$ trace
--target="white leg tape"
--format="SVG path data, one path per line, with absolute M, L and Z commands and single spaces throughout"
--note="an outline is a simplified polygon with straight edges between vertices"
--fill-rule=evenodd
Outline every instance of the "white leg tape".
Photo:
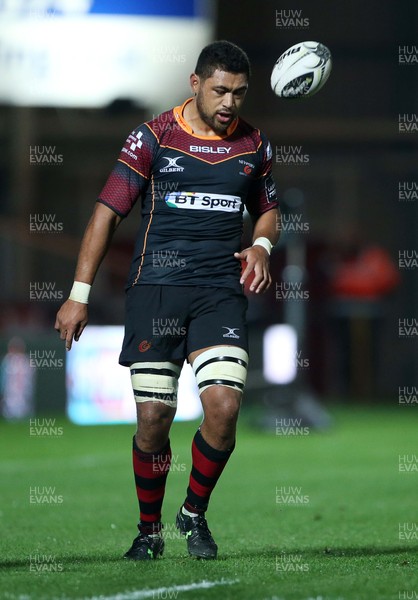
M 241 348 L 233 346 L 217 346 L 206 351 L 199 355 L 195 360 L 193 364 L 193 369 L 199 389 L 200 394 L 209 387 L 215 385 L 222 385 L 239 391 L 243 391 L 246 381 L 248 364 L 248 355 L 246 351 Z
M 135 401 L 139 403 L 148 401 L 161 402 L 171 407 L 176 408 L 177 404 L 177 399 L 178 379 L 181 371 L 181 367 L 173 363 L 165 361 L 166 362 L 138 362 L 130 365 L 131 379 Z

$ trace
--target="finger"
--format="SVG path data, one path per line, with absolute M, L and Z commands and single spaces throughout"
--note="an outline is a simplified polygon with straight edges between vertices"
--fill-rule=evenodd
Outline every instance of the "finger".
M 70 328 L 72 329 L 67 329 L 62 333 L 64 333 L 65 345 L 65 349 L 67 350 L 71 350 L 71 346 L 73 345 L 73 338 L 75 337 L 75 333 L 76 333 L 75 327 Z
M 247 278 L 251 273 L 253 270 L 253 265 L 252 265 L 249 263 L 247 263 L 247 265 L 241 276 L 240 280 L 240 284 L 243 284 Z
M 84 330 L 87 323 L 81 323 L 78 328 L 74 335 L 74 339 L 77 343 L 78 342 Z
M 66 332 L 65 341 L 65 348 L 67 351 L 71 350 L 73 338 L 74 336 L 74 330 L 70 330 Z
M 264 279 L 264 273 L 262 265 L 260 266 L 257 262 L 254 269 L 255 275 L 250 287 L 250 291 L 258 290 L 260 284 Z
M 234 253 L 234 257 L 241 260 L 245 260 L 246 261 L 250 250 L 252 250 L 252 248 L 245 248 L 240 252 L 236 252 Z
M 268 269 L 267 271 L 267 283 L 265 287 L 264 291 L 266 291 L 270 288 L 272 281 L 271 275 Z
M 259 293 L 264 292 L 270 287 L 271 282 L 271 278 L 268 266 L 264 266 L 263 271 L 263 278 L 255 293 Z

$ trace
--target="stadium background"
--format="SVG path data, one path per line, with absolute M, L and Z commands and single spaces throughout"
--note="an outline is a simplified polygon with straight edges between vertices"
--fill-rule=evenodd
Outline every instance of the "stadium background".
M 242 116 L 265 131 L 273 145 L 273 168 L 288 228 L 272 258 L 273 289 L 261 299 L 250 297 L 252 360 L 243 417 L 255 415 L 300 415 L 288 409 L 304 394 L 315 400 L 317 411 L 309 416 L 323 426 L 329 415 L 352 428 L 347 448 L 356 447 L 353 475 L 362 472 L 362 450 L 394 469 L 396 480 L 398 455 L 405 452 L 417 463 L 416 443 L 405 423 L 416 424 L 418 388 L 418 281 L 417 277 L 418 185 L 418 134 L 416 125 L 418 100 L 418 5 L 412 0 L 311 2 L 303 0 L 289 2 L 233 0 L 207 3 L 213 14 L 211 39 L 229 39 L 246 49 L 254 72 Z M 5 356 L 10 339 L 17 336 L 26 343 L 26 351 L 50 352 L 65 365 L 65 352 L 52 327 L 60 301 L 30 299 L 31 285 L 50 283 L 65 299 L 70 290 L 80 240 L 97 196 L 129 131 L 143 120 L 173 105 L 171 97 L 161 99 L 158 107 L 137 105 L 122 95 L 106 107 L 17 106 L 6 100 L 2 81 L 0 116 L 0 259 L 2 278 L 0 289 L 0 356 Z M 303 39 L 320 40 L 333 51 L 333 71 L 324 89 L 316 96 L 303 102 L 282 101 L 272 94 L 269 83 L 271 68 L 282 50 Z M 139 205 L 115 234 L 114 242 L 100 270 L 90 301 L 90 325 L 118 325 L 123 323 L 123 288 L 139 218 Z M 273 385 L 262 378 L 262 348 L 264 328 L 291 320 L 300 335 L 298 376 L 291 386 Z M 66 400 L 65 369 L 53 364 L 36 372 L 34 395 L 36 417 L 64 417 Z M 278 300 L 275 296 L 287 263 L 307 259 L 302 288 L 305 300 Z M 392 523 L 414 519 L 412 508 L 405 509 L 416 491 L 415 474 L 397 490 L 405 502 L 402 511 L 393 499 Z M 27 417 L 2 439 L 16 441 L 16 447 L 6 448 L 24 464 L 29 446 Z M 380 250 L 387 283 L 375 282 L 359 253 L 371 246 Z M 30 230 L 31 215 L 52 215 L 63 230 L 38 234 Z M 32 147 L 53 147 L 62 164 L 34 164 L 29 161 Z M 349 277 L 348 290 L 337 289 L 336 273 L 356 255 L 359 278 Z M 176 74 L 176 57 L 183 55 L 181 36 L 176 43 L 163 48 L 172 71 Z M 373 437 L 373 425 L 386 419 L 387 434 L 392 422 L 400 439 Z M 324 433 L 324 456 L 318 454 L 318 474 L 335 450 Z M 303 461 L 303 441 L 296 450 L 285 440 L 285 456 Z M 175 86 L 176 101 L 188 95 L 187 79 Z M 19 55 L 9 56 L 0 48 L 0 64 L 22 60 Z M 371 590 L 365 595 L 354 592 L 346 598 L 387 597 Z M 393 480 L 382 489 L 386 497 L 396 496 Z M 408 132 L 399 125 L 403 114 L 413 120 Z M 273 443 L 258 436 L 260 454 Z M 361 433 L 350 415 L 361 414 Z M 35 13 L 42 17 L 42 3 L 33 3 Z M 331 426 L 337 441 L 345 437 Z M 84 440 L 80 447 L 88 456 L 90 451 Z M 402 447 L 402 428 L 408 431 Z M 300 222 L 303 231 L 291 231 Z M 15 4 L 4 2 L 0 11 Z M 62 18 L 52 10 L 50 19 Z M 411 191 L 408 201 L 401 191 Z M 103 439 L 112 444 L 110 432 Z M 417 589 L 411 578 L 409 590 Z M 381 511 L 382 521 L 390 515 Z M 411 406 L 404 406 L 406 396 Z
M 295 240 L 306 252 L 307 271 L 302 285 L 307 301 L 292 303 L 306 313 L 301 357 L 310 363 L 302 375 L 312 390 L 323 397 L 348 397 L 350 401 L 373 398 L 396 403 L 399 388 L 417 386 L 417 335 L 404 339 L 399 334 L 399 319 L 408 319 L 411 326 L 418 313 L 416 268 L 398 268 L 399 252 L 416 253 L 417 201 L 400 201 L 399 185 L 416 185 L 417 134 L 398 132 L 399 114 L 413 114 L 417 104 L 417 64 L 400 64 L 400 45 L 412 49 L 417 25 L 417 5 L 404 0 L 401 11 L 397 2 L 353 2 L 319 3 L 315 9 L 306 1 L 287 7 L 268 1 L 258 4 L 229 2 L 215 4 L 214 38 L 228 38 L 243 46 L 252 59 L 253 75 L 243 117 L 267 132 L 274 150 L 274 173 L 281 197 L 303 199 L 294 209 L 283 203 L 288 232 L 275 254 L 272 268 L 273 288 L 261 303 L 251 299 L 254 348 L 258 349 L 257 334 L 266 323 L 282 323 L 291 301 L 275 300 L 276 284 L 282 280 L 287 242 Z M 3 355 L 10 336 L 21 335 L 30 347 L 53 349 L 64 358 L 52 327 L 58 302 L 30 300 L 30 286 L 52 283 L 65 299 L 71 284 L 79 242 L 97 196 L 130 129 L 154 113 L 153 107 L 142 108 L 120 97 L 103 109 L 1 106 L 1 262 L 2 266 L 0 351 Z M 333 73 L 322 93 L 306 102 L 287 102 L 276 98 L 270 90 L 269 75 L 276 58 L 286 47 L 303 38 L 320 40 L 333 50 Z M 362 295 L 375 294 L 375 290 L 350 290 L 359 301 L 338 319 L 333 308 L 332 270 L 349 246 L 356 249 L 373 244 L 386 251 L 399 272 L 400 280 L 387 295 L 376 293 L 377 302 L 362 302 Z M 90 308 L 90 324 L 123 324 L 123 287 L 139 217 L 138 209 L 119 229 L 95 285 Z M 52 370 L 37 377 L 36 402 L 40 411 L 63 410 L 65 398 L 63 371 Z M 30 215 L 52 215 L 62 228 L 59 233 L 42 234 L 30 232 Z M 62 164 L 30 164 L 29 147 L 53 146 Z M 188 94 L 187 81 L 180 81 L 176 100 Z M 254 352 L 252 367 L 259 370 L 258 351 Z M 181 42 L 170 49 L 181 56 Z

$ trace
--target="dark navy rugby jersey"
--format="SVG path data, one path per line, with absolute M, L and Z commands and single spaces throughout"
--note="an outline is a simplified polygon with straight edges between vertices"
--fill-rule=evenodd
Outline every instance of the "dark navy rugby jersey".
M 239 251 L 242 231 L 244 205 L 254 218 L 278 206 L 274 181 L 271 172 L 271 147 L 264 135 L 240 118 L 235 119 L 225 136 L 196 136 L 182 117 L 184 106 L 192 99 L 188 99 L 183 105 L 161 114 L 153 120 L 141 125 L 130 134 L 98 200 L 123 217 L 127 216 L 138 198 L 142 197 L 142 219 L 137 238 L 127 286 L 142 284 L 195 285 L 239 288 L 240 263 L 234 256 L 234 252 Z

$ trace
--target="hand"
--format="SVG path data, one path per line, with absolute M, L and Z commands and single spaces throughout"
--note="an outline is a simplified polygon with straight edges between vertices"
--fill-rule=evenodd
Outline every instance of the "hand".
M 243 284 L 249 275 L 254 271 L 254 278 L 249 289 L 257 293 L 264 292 L 271 286 L 271 278 L 269 270 L 269 253 L 261 246 L 256 245 L 243 250 L 239 254 L 237 251 L 234 255 L 236 259 L 247 261 L 247 265 L 240 279 L 240 283 Z
M 71 349 L 73 340 L 78 341 L 88 321 L 88 315 L 87 304 L 85 304 L 68 299 L 61 307 L 57 315 L 54 327 L 60 334 L 60 339 L 65 340 L 65 347 L 68 352 Z

